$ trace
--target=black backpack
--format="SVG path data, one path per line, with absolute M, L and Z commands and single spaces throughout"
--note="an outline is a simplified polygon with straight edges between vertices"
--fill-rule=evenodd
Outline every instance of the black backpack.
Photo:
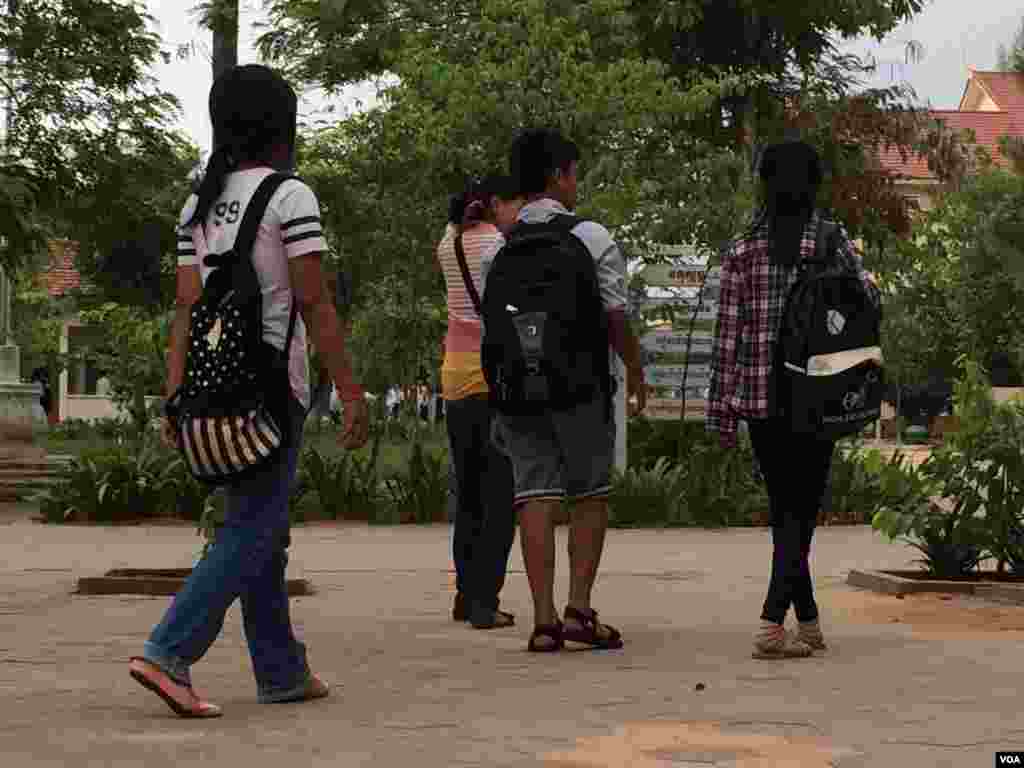
M 569 215 L 557 215 L 545 223 L 518 223 L 497 255 L 488 276 L 480 312 L 484 328 L 480 359 L 494 408 L 506 414 L 534 414 L 549 410 L 565 410 L 594 399 L 599 393 L 605 396 L 607 419 L 611 420 L 614 385 L 610 369 L 608 327 L 594 261 L 585 244 L 570 231 L 583 220 Z
M 798 265 L 799 275 L 788 297 L 776 342 L 769 396 L 772 412 L 795 432 L 833 440 L 860 432 L 880 416 L 884 384 L 881 347 L 881 309 L 873 300 L 856 271 L 841 266 L 837 257 L 837 224 L 822 219 L 817 232 L 814 259 L 804 260 Z
M 190 323 L 190 338 L 183 386 L 168 400 L 167 415 L 176 426 L 181 451 L 193 476 L 212 485 L 234 484 L 276 462 L 290 440 L 288 354 L 296 322 L 296 307 L 293 301 L 283 353 L 263 340 L 262 291 L 251 255 L 258 228 L 270 199 L 281 183 L 296 176 L 275 173 L 265 177 L 246 206 L 235 243 L 228 252 L 207 255 L 203 263 L 214 268 L 205 281 L 200 300 L 193 306 Z

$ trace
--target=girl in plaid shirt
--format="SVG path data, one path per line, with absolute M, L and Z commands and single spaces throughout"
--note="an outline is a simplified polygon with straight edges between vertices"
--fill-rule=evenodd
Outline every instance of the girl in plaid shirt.
M 722 261 L 720 304 L 712 355 L 712 376 L 706 428 L 719 434 L 723 445 L 734 446 L 739 419 L 747 421 L 755 454 L 768 487 L 774 548 L 771 580 L 753 650 L 756 658 L 805 657 L 825 648 L 809 568 L 810 545 L 827 482 L 835 442 L 796 434 L 771 418 L 768 395 L 774 346 L 789 293 L 797 279 L 797 261 L 813 254 L 816 235 L 822 217 L 814 206 L 822 178 L 820 159 L 812 146 L 802 142 L 787 142 L 766 147 L 759 172 L 764 185 L 766 206 L 755 224 L 731 246 Z M 856 269 L 877 303 L 879 294 L 844 231 L 840 228 L 838 257 L 846 266 Z M 799 628 L 795 638 L 786 635 L 783 624 L 790 605 L 794 606 Z

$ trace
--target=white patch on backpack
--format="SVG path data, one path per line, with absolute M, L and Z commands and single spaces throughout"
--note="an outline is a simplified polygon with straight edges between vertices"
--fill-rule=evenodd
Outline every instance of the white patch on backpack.
M 219 315 L 210 330 L 206 336 L 206 342 L 208 347 L 212 350 L 217 349 L 222 335 L 222 325 L 220 316 Z
M 848 391 L 844 396 L 842 402 L 844 409 L 848 412 L 862 406 L 866 401 L 866 393 L 862 390 L 857 391 Z
M 826 321 L 827 329 L 831 335 L 835 336 L 842 333 L 846 324 L 846 319 L 841 313 L 833 309 L 827 310 Z

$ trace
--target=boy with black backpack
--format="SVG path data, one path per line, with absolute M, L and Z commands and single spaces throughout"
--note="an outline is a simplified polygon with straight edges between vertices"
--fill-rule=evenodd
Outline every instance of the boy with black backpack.
M 624 257 L 604 226 L 571 215 L 576 203 L 578 148 L 555 130 L 527 130 L 517 137 L 511 150 L 511 172 L 526 200 L 511 231 L 482 262 L 482 365 L 496 416 L 493 429 L 495 444 L 511 458 L 524 559 L 534 603 L 534 627 L 528 647 L 533 652 L 559 651 L 567 640 L 607 649 L 623 647 L 620 632 L 600 622 L 590 604 L 608 521 L 607 501 L 615 446 L 614 391 L 609 344 L 626 362 L 629 387 L 643 409 L 645 394 L 639 344 L 626 323 L 626 271 Z M 562 623 L 554 606 L 554 517 L 566 497 L 574 501 L 569 539 L 570 593 Z
M 825 648 L 809 566 L 811 542 L 826 486 L 836 439 L 863 430 L 880 412 L 882 377 L 880 339 L 880 295 L 842 228 L 822 215 L 815 204 L 823 173 L 817 151 L 802 141 L 767 146 L 759 164 L 766 206 L 751 228 L 734 242 L 723 257 L 719 311 L 714 340 L 707 425 L 727 447 L 735 444 L 738 421 L 747 421 L 753 449 L 768 490 L 773 540 L 771 579 L 754 645 L 754 658 L 773 659 L 805 657 Z M 783 621 L 792 605 L 799 625 L 795 636 L 786 634 Z

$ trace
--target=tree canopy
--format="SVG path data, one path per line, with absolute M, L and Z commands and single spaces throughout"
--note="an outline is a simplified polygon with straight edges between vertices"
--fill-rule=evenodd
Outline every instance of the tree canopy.
M 854 233 L 876 243 L 892 229 L 906 232 L 909 217 L 891 175 L 873 163 L 878 148 L 895 145 L 908 154 L 938 155 L 908 88 L 855 89 L 869 69 L 853 57 L 838 55 L 834 40 L 867 31 L 880 37 L 921 9 L 923 3 L 885 0 L 814 4 L 813 8 L 763 0 L 660 2 L 612 0 L 578 3 L 555 0 L 476 0 L 472 2 L 313 2 L 309 0 L 274 0 L 269 5 L 271 24 L 259 41 L 262 54 L 303 82 L 333 89 L 372 76 L 391 74 L 398 82 L 384 88 L 380 124 L 402 125 L 388 134 L 404 142 L 401 164 L 378 175 L 382 183 L 401 183 L 414 202 L 412 187 L 426 188 L 440 211 L 445 195 L 483 167 L 503 164 L 509 140 L 517 128 L 542 122 L 563 127 L 584 149 L 586 212 L 598 215 L 625 238 L 694 242 L 714 250 L 735 233 L 752 201 L 750 172 L 757 147 L 798 130 L 818 144 L 831 171 L 823 196 L 840 214 Z M 935 161 L 943 172 L 957 173 L 947 162 Z M 377 154 L 387 165 L 396 152 Z
M 883 338 L 888 367 L 902 382 L 922 381 L 932 376 L 953 379 L 957 360 L 963 354 L 987 367 L 996 356 L 1006 352 L 1018 371 L 1024 371 L 1024 277 L 1024 176 L 991 166 L 965 179 L 959 188 L 940 198 L 935 208 L 922 214 L 913 237 L 897 243 L 899 258 L 882 277 L 887 295 Z
M 1007 72 L 1024 72 L 1024 16 L 1022 18 L 1009 47 L 1001 43 L 997 49 L 997 70 Z
M 0 18 L 0 46 L 11 54 L 0 74 L 0 86 L 10 105 L 9 129 L 0 159 L 3 193 L 0 197 L 0 234 L 8 240 L 2 261 L 14 267 L 30 253 L 46 253 L 41 243 L 48 236 L 70 237 L 80 242 L 86 270 L 93 256 L 108 254 L 113 244 L 150 221 L 165 219 L 171 194 L 179 198 L 187 185 L 187 172 L 198 157 L 193 146 L 169 127 L 179 108 L 175 97 L 157 87 L 149 69 L 160 57 L 169 58 L 140 3 L 127 0 L 18 0 L 12 12 Z

